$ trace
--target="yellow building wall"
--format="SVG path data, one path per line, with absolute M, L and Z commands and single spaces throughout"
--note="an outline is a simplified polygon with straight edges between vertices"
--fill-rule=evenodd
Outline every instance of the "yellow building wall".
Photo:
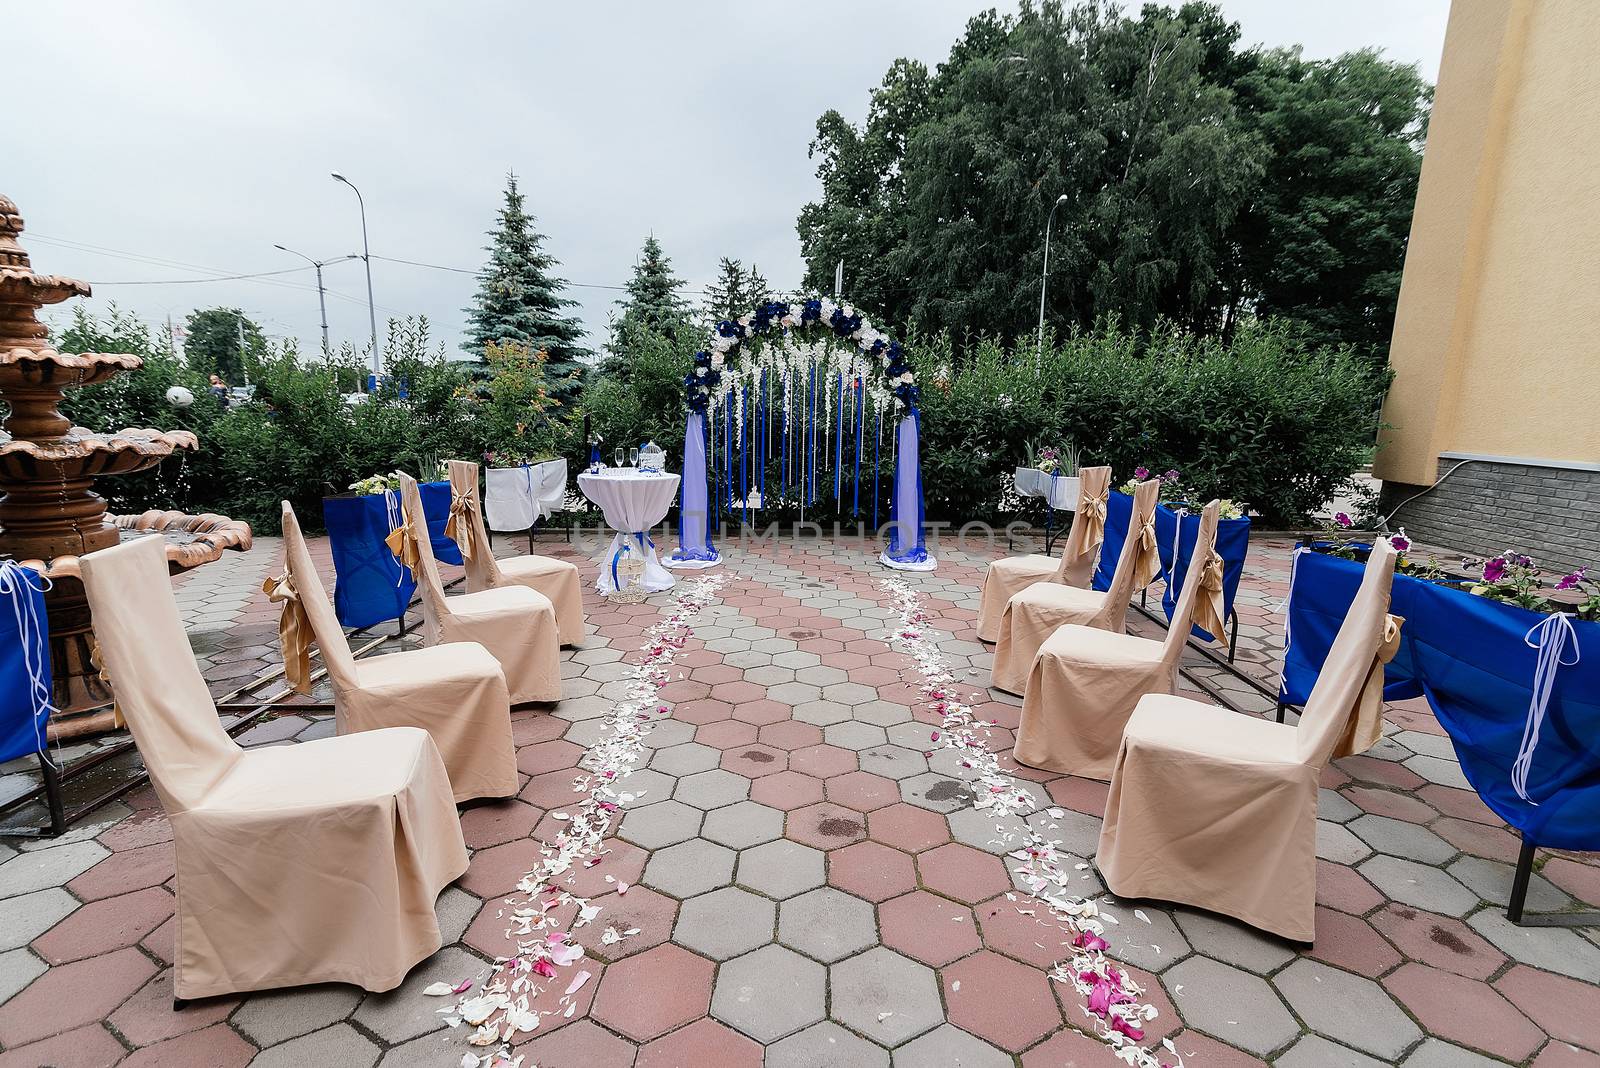
M 1390 351 L 1396 377 L 1385 407 L 1386 431 L 1374 472 L 1385 480 L 1427 485 L 1435 479 L 1439 455 L 1451 453 L 1590 464 L 1600 461 L 1600 50 L 1600 3 L 1595 0 L 1455 0 L 1449 21 Z

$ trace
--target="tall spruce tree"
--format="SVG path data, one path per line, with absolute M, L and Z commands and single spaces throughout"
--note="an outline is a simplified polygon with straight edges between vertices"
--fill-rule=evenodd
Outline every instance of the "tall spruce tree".
M 646 239 L 626 287 L 626 296 L 616 302 L 621 313 L 612 321 L 611 336 L 606 346 L 607 356 L 601 365 L 601 373 L 626 381 L 629 377 L 630 352 L 647 333 L 670 341 L 678 339 L 680 331 L 691 329 L 689 309 L 679 292 L 685 282 L 673 275 L 670 260 L 652 234 Z
M 706 298 L 706 313 L 712 323 L 736 317 L 750 311 L 753 306 L 750 291 L 750 279 L 739 260 L 723 257 L 719 263 L 717 280 L 708 286 Z
M 753 263 L 749 270 L 746 283 L 749 306 L 743 310 L 747 311 L 771 300 L 773 295 L 770 285 Z
M 566 281 L 552 274 L 559 262 L 542 248 L 546 237 L 535 229 L 535 218 L 528 214 L 514 174 L 508 174 L 504 205 L 498 213 L 499 227 L 490 233 L 489 259 L 479 274 L 479 288 L 468 314 L 467 339 L 461 347 L 482 362 L 488 344 L 519 342 L 548 355 L 546 366 L 552 395 L 564 405 L 570 405 L 582 389 L 586 369 L 581 359 L 591 353 L 580 343 L 584 331 L 578 320 L 563 313 L 578 303 L 564 296 Z

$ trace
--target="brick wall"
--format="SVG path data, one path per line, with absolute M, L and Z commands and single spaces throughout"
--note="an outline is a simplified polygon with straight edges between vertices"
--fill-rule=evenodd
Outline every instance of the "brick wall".
M 1470 461 L 1430 492 L 1405 505 L 1390 521 L 1391 528 L 1403 526 L 1416 541 L 1489 556 L 1511 547 L 1534 557 L 1546 573 L 1569 570 L 1581 564 L 1600 568 L 1600 472 L 1489 461 Z M 1385 481 L 1380 497 L 1380 513 L 1385 514 L 1424 487 Z M 1461 461 L 1441 457 L 1437 473 L 1441 476 Z

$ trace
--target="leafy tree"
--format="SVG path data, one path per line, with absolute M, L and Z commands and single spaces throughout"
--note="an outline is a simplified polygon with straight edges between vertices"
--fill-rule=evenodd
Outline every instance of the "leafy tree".
M 723 257 L 719 262 L 717 279 L 707 289 L 705 310 L 708 318 L 712 323 L 744 314 L 752 309 L 750 278 L 739 260 Z
M 183 346 L 185 359 L 190 369 L 202 375 L 219 374 L 225 382 L 234 385 L 242 384 L 267 355 L 270 347 L 259 327 L 238 308 L 211 308 L 192 312 L 186 320 L 187 336 Z
M 1111 316 L 1138 330 L 1169 319 L 1201 333 L 1228 332 L 1244 314 L 1290 316 L 1331 344 L 1369 342 L 1388 330 L 1414 190 L 1429 91 L 1414 69 L 1363 52 L 1324 62 L 1239 48 L 1239 29 L 1213 4 L 1147 5 L 1134 17 L 1100 3 L 1024 2 L 1016 16 L 980 13 L 936 70 L 904 58 L 891 64 L 859 128 L 831 110 L 820 117 L 811 149 L 824 192 L 798 218 L 808 289 L 830 289 L 836 262 L 845 259 L 851 299 L 893 328 L 950 331 L 963 348 L 977 335 L 1016 336 L 1031 332 L 1037 317 L 1046 218 L 1059 200 L 1051 237 L 1047 316 L 1058 327 L 1088 326 Z
M 578 303 L 563 295 L 567 283 L 553 274 L 559 262 L 542 248 L 546 238 L 535 229 L 535 219 L 526 212 L 514 173 L 508 176 L 504 205 L 498 213 L 499 226 L 490 234 L 489 259 L 479 275 L 479 289 L 468 313 L 467 339 L 462 348 L 482 360 L 490 344 L 518 343 L 546 355 L 551 395 L 562 404 L 571 403 L 582 390 L 588 350 L 580 344 L 584 329 L 579 321 L 564 312 Z
M 627 382 L 630 368 L 629 352 L 646 332 L 674 338 L 680 330 L 691 330 L 689 310 L 679 291 L 685 283 L 672 274 L 670 259 L 665 255 L 659 242 L 651 235 L 645 242 L 626 287 L 626 297 L 616 302 L 622 313 L 613 322 L 607 357 L 601 364 L 601 373 Z
M 1389 342 L 1419 173 L 1432 90 L 1413 67 L 1386 62 L 1373 50 L 1363 50 L 1326 61 L 1305 61 L 1295 49 L 1260 54 L 1256 67 L 1235 83 L 1240 106 L 1257 136 L 1270 150 L 1263 176 L 1234 230 L 1240 260 L 1229 284 L 1230 324 L 1239 306 L 1305 323 L 1316 333 L 1380 353 Z
M 486 442 L 485 459 L 496 467 L 547 459 L 556 454 L 559 435 L 552 414 L 557 405 L 548 372 L 548 360 L 545 353 L 532 350 L 523 342 L 510 341 L 503 343 L 489 343 L 484 352 L 491 372 L 477 416 L 479 436 Z

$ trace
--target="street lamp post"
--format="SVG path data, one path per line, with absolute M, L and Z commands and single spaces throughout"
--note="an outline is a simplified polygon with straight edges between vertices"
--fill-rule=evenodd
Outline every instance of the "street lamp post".
M 1042 346 L 1044 330 L 1051 228 L 1056 210 L 1069 199 L 1068 195 L 1062 194 L 1054 202 L 1047 218 L 1046 239 L 1044 249 L 1044 262 L 1041 277 L 1041 292 L 1036 353 L 1036 367 L 1042 365 Z
M 363 239 L 363 259 L 365 263 L 369 305 L 369 319 L 371 331 L 371 357 L 374 382 L 381 373 L 379 348 L 377 338 L 370 263 L 370 254 L 364 208 L 364 200 L 358 188 L 347 178 L 339 172 L 331 172 L 331 177 L 351 188 L 357 196 L 360 210 Z
M 325 293 L 322 269 L 326 264 L 360 257 L 354 253 L 331 260 L 318 260 L 280 244 L 275 244 L 275 248 L 297 256 L 312 264 L 316 273 L 320 312 L 323 349 L 325 356 L 330 350 L 329 327 L 326 310 Z

